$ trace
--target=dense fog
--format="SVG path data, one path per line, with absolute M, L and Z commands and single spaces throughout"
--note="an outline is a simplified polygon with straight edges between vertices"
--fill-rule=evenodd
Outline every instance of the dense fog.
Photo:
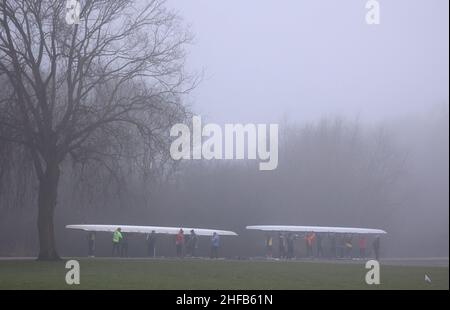
M 113 1 L 82 1 L 84 21 L 75 27 L 66 17 L 64 2 L 42 1 L 42 7 L 26 7 L 15 1 L 5 1 L 0 9 L 0 256 L 38 256 L 51 261 L 62 256 L 87 256 L 87 233 L 65 229 L 67 224 L 96 224 L 182 226 L 236 231 L 239 237 L 224 237 L 221 256 L 246 258 L 264 255 L 264 232 L 246 231 L 246 225 L 293 225 L 379 228 L 388 232 L 381 240 L 382 255 L 386 257 L 449 257 L 449 202 L 448 1 L 383 1 L 381 24 L 367 25 L 365 1 L 272 1 L 268 0 L 234 1 L 117 0 Z M 204 123 L 231 124 L 278 124 L 278 166 L 267 172 L 258 169 L 259 160 L 174 160 L 169 151 L 174 138 L 169 134 L 173 124 L 182 123 L 190 128 L 193 115 L 200 115 Z M 174 236 L 159 236 L 157 255 L 175 256 Z M 130 235 L 130 256 L 144 256 L 146 247 L 145 235 Z M 111 234 L 98 233 L 97 256 L 110 256 Z M 305 256 L 304 240 L 299 236 L 295 243 L 297 257 Z M 207 256 L 210 240 L 201 238 L 200 253 Z

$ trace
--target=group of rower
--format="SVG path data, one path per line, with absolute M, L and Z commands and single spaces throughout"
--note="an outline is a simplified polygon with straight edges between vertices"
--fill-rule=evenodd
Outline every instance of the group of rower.
M 175 238 L 175 242 L 176 256 L 180 258 L 186 257 L 196 257 L 196 251 L 198 247 L 198 237 L 194 229 L 191 230 L 189 235 L 185 235 L 183 229 L 180 229 Z M 128 257 L 128 233 L 124 233 L 119 226 L 112 234 L 112 256 L 114 257 L 118 256 L 123 257 Z M 156 249 L 157 235 L 154 230 L 146 236 L 147 248 L 147 257 L 156 257 Z M 210 258 L 218 258 L 219 254 L 220 238 L 218 234 L 214 232 L 211 238 Z M 89 232 L 88 237 L 88 253 L 89 257 L 94 257 L 95 253 L 95 239 L 96 237 L 95 232 Z
M 358 240 L 359 254 L 357 256 L 362 259 L 365 259 L 367 255 L 367 235 L 363 234 L 349 234 L 323 233 L 307 232 L 302 236 L 289 232 L 288 233 L 278 232 L 278 257 L 282 259 L 292 259 L 295 257 L 294 248 L 295 240 L 303 238 L 305 242 L 306 254 L 306 258 L 320 258 L 351 259 L 355 257 L 354 252 L 353 241 L 357 236 Z M 267 233 L 266 238 L 266 257 L 271 258 L 273 257 L 273 248 L 274 244 L 273 239 L 273 235 Z M 380 238 L 377 234 L 373 239 L 372 244 L 373 253 L 376 259 L 379 260 Z M 323 243 L 325 237 L 328 237 L 330 245 L 328 255 L 325 255 Z M 315 246 L 316 251 L 313 250 Z
M 359 252 L 358 258 L 365 259 L 367 255 L 367 234 L 352 234 L 322 233 L 308 232 L 300 235 L 290 232 L 278 232 L 278 257 L 281 259 L 293 259 L 296 257 L 294 244 L 297 239 L 304 239 L 306 251 L 305 258 L 312 258 L 351 259 L 355 258 L 353 246 L 353 241 L 357 236 Z M 175 243 L 176 255 L 178 258 L 191 257 L 196 257 L 196 251 L 198 248 L 198 236 L 193 228 L 189 234 L 185 235 L 183 229 L 180 229 L 175 237 Z M 119 226 L 112 234 L 112 256 L 128 257 L 128 240 L 127 233 L 122 232 Z M 147 248 L 147 255 L 150 257 L 156 257 L 156 250 L 157 234 L 154 230 L 146 236 Z M 220 243 L 220 237 L 215 231 L 211 237 L 210 258 L 218 258 Z M 266 234 L 266 258 L 274 258 L 273 251 L 274 243 L 272 234 Z M 88 236 L 88 251 L 90 257 L 94 257 L 95 247 L 95 232 L 90 232 Z M 380 242 L 380 238 L 377 234 L 372 241 L 372 248 L 375 259 L 379 260 Z M 329 248 L 328 255 L 325 255 L 323 243 L 325 237 L 328 237 L 329 243 Z
M 192 228 L 189 235 L 185 236 L 183 229 L 180 229 L 178 233 L 175 238 L 175 241 L 177 257 L 182 258 L 186 255 L 186 256 L 191 257 L 196 257 L 196 250 L 198 247 L 198 236 Z M 220 243 L 220 238 L 218 234 L 214 232 L 211 238 L 210 258 L 218 258 L 219 249 Z

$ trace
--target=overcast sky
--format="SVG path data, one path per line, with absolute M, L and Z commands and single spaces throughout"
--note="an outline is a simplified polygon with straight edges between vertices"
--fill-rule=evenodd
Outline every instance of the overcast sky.
M 214 122 L 262 122 L 277 121 L 286 116 L 291 120 L 314 120 L 324 116 L 342 115 L 367 121 L 396 118 L 407 113 L 421 111 L 427 106 L 448 103 L 449 63 L 448 0 L 381 0 L 381 25 L 369 25 L 365 23 L 365 0 L 169 0 L 169 6 L 176 9 L 192 27 L 196 44 L 190 49 L 189 66 L 199 71 L 205 69 L 205 78 L 190 98 L 196 112 Z

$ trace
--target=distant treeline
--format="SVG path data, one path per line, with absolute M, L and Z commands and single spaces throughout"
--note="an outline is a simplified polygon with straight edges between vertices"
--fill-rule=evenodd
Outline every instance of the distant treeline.
M 231 257 L 264 255 L 264 234 L 245 231 L 245 225 L 268 224 L 342 226 L 364 227 L 385 229 L 389 233 L 382 241 L 383 254 L 390 256 L 448 256 L 449 233 L 448 154 L 448 107 L 443 107 L 424 116 L 373 126 L 338 118 L 301 125 L 293 123 L 280 124 L 279 166 L 275 171 L 258 171 L 256 161 L 199 161 L 173 162 L 167 158 L 147 164 L 144 157 L 122 159 L 111 168 L 94 162 L 80 168 L 68 164 L 63 167 L 56 216 L 56 236 L 61 255 L 85 255 L 87 250 L 86 236 L 82 232 L 66 231 L 64 225 L 77 223 L 188 226 L 234 230 L 241 235 L 237 238 L 224 238 L 222 255 Z M 0 255 L 35 255 L 37 246 L 35 200 L 36 192 L 32 169 L 18 161 L 1 160 L 0 165 L 1 188 Z M 141 236 L 131 237 L 130 254 L 145 255 L 145 238 Z M 160 255 L 174 255 L 173 240 L 169 237 L 160 237 Z M 109 255 L 110 236 L 102 235 L 98 241 L 100 254 Z M 14 148 L 1 148 L 0 155 L 7 159 Z M 297 241 L 296 246 L 298 255 L 304 251 L 304 241 Z M 208 242 L 200 240 L 200 244 L 207 256 Z M 14 153 L 16 159 L 27 154 Z

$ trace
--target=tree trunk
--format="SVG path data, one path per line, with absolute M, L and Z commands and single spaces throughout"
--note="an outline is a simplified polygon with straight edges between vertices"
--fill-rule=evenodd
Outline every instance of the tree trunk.
M 57 191 L 60 173 L 59 163 L 48 163 L 45 171 L 42 177 L 39 181 L 38 210 L 38 223 L 39 243 L 40 247 L 38 260 L 59 260 L 60 258 L 56 250 L 56 246 L 54 236 L 54 212 L 57 200 Z

